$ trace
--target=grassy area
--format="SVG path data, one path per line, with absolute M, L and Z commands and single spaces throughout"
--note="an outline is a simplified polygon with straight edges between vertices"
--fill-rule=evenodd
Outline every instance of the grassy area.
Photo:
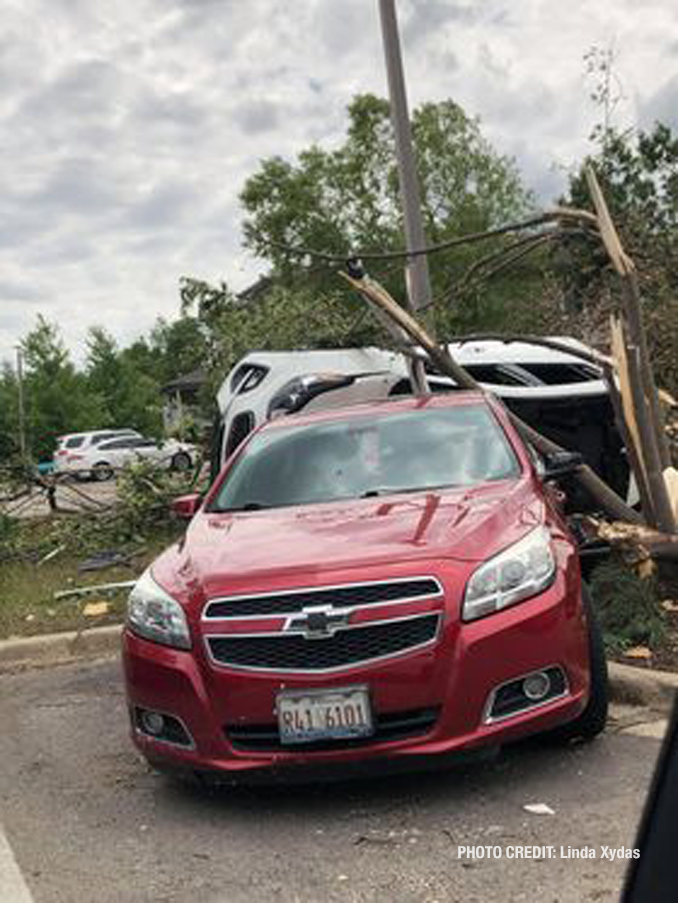
M 175 475 L 149 461 L 140 461 L 126 467 L 116 481 L 115 492 L 105 505 L 96 510 L 17 518 L 0 511 L 0 637 L 67 630 L 119 621 L 124 613 L 127 594 L 124 590 L 111 598 L 95 594 L 82 598 L 54 599 L 54 593 L 76 587 L 128 581 L 138 576 L 160 551 L 184 532 L 185 524 L 172 517 L 169 504 L 173 498 L 196 488 L 196 474 Z M 118 565 L 92 571 L 78 570 L 84 561 L 111 551 L 124 557 L 132 566 Z
M 77 629 L 87 626 L 99 626 L 120 621 L 124 615 L 127 593 L 121 592 L 112 597 L 94 595 L 78 599 L 55 600 L 54 593 L 74 587 L 125 581 L 135 578 L 183 529 L 182 525 L 174 525 L 174 529 L 165 529 L 148 538 L 142 550 L 131 559 L 131 567 L 117 566 L 91 572 L 79 573 L 78 566 L 88 555 L 65 552 L 42 564 L 30 560 L 7 562 L 0 565 L 0 638 Z M 108 606 L 107 612 L 91 616 L 85 613 L 85 605 L 105 601 Z

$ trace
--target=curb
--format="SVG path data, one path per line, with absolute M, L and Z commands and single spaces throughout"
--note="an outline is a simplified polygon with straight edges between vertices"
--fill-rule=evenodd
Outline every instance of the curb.
M 0 641 L 0 673 L 4 673 L 76 662 L 81 660 L 114 655 L 119 652 L 122 624 L 87 629 L 82 632 L 66 632 L 11 639 Z M 668 713 L 678 690 L 678 673 L 639 668 L 613 661 L 608 661 L 610 700 L 616 703 L 645 706 Z
M 64 632 L 9 639 L 0 641 L 0 674 L 4 673 L 60 664 L 73 663 L 77 661 L 116 654 L 120 647 L 121 624 L 109 626 L 90 628 L 85 631 Z
M 608 662 L 610 700 L 617 703 L 646 706 L 668 714 L 671 710 L 678 688 L 678 673 L 639 668 L 613 661 Z

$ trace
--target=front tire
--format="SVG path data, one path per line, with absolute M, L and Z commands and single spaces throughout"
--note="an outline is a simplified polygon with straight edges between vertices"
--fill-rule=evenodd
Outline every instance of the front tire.
M 608 710 L 608 670 L 602 633 L 588 589 L 584 583 L 582 589 L 582 604 L 588 625 L 590 685 L 589 699 L 584 710 L 575 720 L 548 732 L 547 738 L 559 743 L 565 743 L 572 740 L 591 741 L 603 731 L 606 725 Z
M 184 452 L 178 452 L 171 458 L 171 469 L 180 473 L 185 472 L 190 469 L 192 463 L 189 455 Z
M 92 468 L 92 476 L 97 481 L 107 481 L 113 478 L 114 474 L 113 468 L 109 464 L 102 462 L 95 464 Z

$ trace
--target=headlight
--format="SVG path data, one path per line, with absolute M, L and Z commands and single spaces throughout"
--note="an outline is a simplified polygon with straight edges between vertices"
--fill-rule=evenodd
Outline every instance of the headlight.
M 544 527 L 538 527 L 512 546 L 482 564 L 470 577 L 465 592 L 462 615 L 463 620 L 468 621 L 493 613 L 537 594 L 547 587 L 554 579 L 556 567 L 548 530 Z
M 182 649 L 191 649 L 191 639 L 184 611 L 180 604 L 170 596 L 153 580 L 148 568 L 141 576 L 132 590 L 128 600 L 127 622 L 132 631 L 149 640 L 169 646 Z

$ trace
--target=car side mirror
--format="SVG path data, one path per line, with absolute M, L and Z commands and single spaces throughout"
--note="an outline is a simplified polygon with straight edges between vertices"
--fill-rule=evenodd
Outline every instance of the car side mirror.
M 193 493 L 175 498 L 171 503 L 170 508 L 171 512 L 179 519 L 190 520 L 195 514 L 200 507 L 202 500 L 201 494 Z
M 584 458 L 579 452 L 560 451 L 543 455 L 544 470 L 543 473 L 543 479 L 545 482 L 555 480 L 574 473 L 584 464 Z

